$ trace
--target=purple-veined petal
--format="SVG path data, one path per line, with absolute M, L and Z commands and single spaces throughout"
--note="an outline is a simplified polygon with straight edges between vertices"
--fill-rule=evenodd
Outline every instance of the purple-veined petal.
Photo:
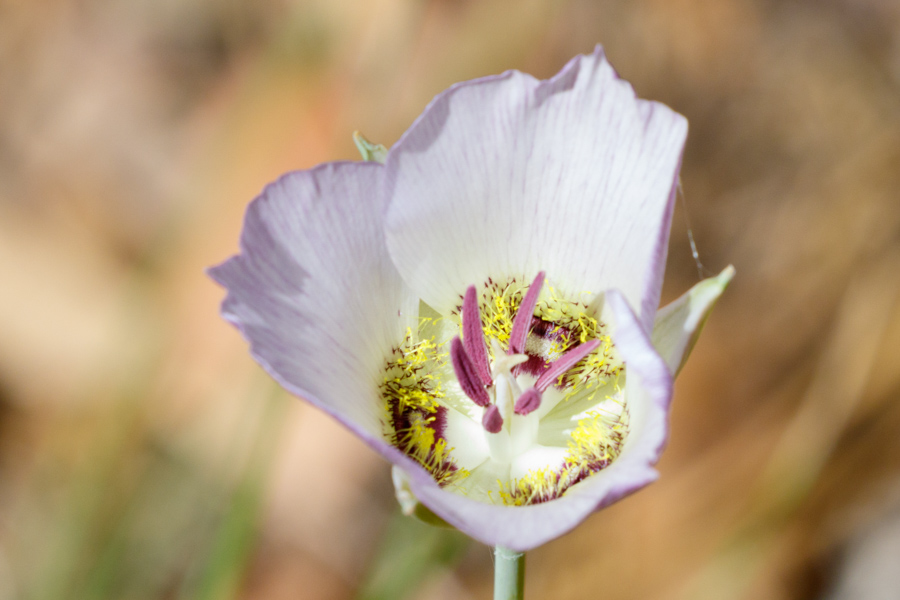
M 386 220 L 388 248 L 404 280 L 423 299 L 442 313 L 452 309 L 460 291 L 472 283 L 507 277 L 528 278 L 543 270 L 564 296 L 586 302 L 607 288 L 619 288 L 631 305 L 638 308 L 641 324 L 649 332 L 658 302 L 676 180 L 687 127 L 685 119 L 662 104 L 637 99 L 630 85 L 618 78 L 599 48 L 592 55 L 575 57 L 557 76 L 545 82 L 515 71 L 455 85 L 437 97 L 388 154 L 386 188 L 390 201 Z
M 210 270 L 210 276 L 229 290 L 221 308 L 224 317 L 237 326 L 250 343 L 252 356 L 284 387 L 337 417 L 379 450 L 394 454 L 381 436 L 382 402 L 378 389 L 389 350 L 401 340 L 407 323 L 415 323 L 417 299 L 409 294 L 387 255 L 382 227 L 383 202 L 375 195 L 384 167 L 373 163 L 330 163 L 308 171 L 289 173 L 267 187 L 248 209 L 241 238 L 241 254 Z
M 403 452 L 388 443 L 382 435 L 383 401 L 379 388 L 386 358 L 394 345 L 417 320 L 418 299 L 408 293 L 386 252 L 382 223 L 384 203 L 375 193 L 384 168 L 377 163 L 330 163 L 308 171 L 289 173 L 266 188 L 248 209 L 241 238 L 241 254 L 210 270 L 210 276 L 229 290 L 221 308 L 224 318 L 238 327 L 251 346 L 251 355 L 287 390 L 330 414 L 405 473 L 414 489 L 439 489 L 431 474 Z
M 656 317 L 652 335 L 652 341 L 657 350 L 667 363 L 671 372 L 677 375 L 686 360 L 715 303 L 728 285 L 735 272 L 733 266 L 728 266 L 718 276 L 706 279 L 700 282 L 676 300 L 659 310 Z
M 605 296 L 605 319 L 613 323 L 612 337 L 625 363 L 626 369 L 626 385 L 625 390 L 630 416 L 630 431 L 628 441 L 616 463 L 629 456 L 637 456 L 648 464 L 656 463 L 668 439 L 668 413 L 673 391 L 673 377 L 664 360 L 657 352 L 648 335 L 643 329 L 635 313 L 621 292 L 609 289 Z

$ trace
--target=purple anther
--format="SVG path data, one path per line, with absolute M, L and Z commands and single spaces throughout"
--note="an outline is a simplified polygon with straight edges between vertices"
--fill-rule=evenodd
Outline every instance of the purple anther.
M 586 356 L 600 346 L 600 340 L 592 340 L 569 350 L 558 359 L 549 365 L 548 369 L 542 373 L 534 385 L 535 389 L 541 392 L 545 391 L 549 386 L 556 382 L 559 377 L 565 373 Z
M 542 398 L 542 393 L 533 388 L 530 388 L 522 393 L 516 402 L 514 408 L 514 412 L 519 415 L 525 415 L 529 414 L 535 410 L 540 406 Z
M 493 383 L 490 371 L 490 366 L 487 353 L 475 286 L 469 286 L 464 297 L 462 317 L 463 343 L 469 357 L 481 382 L 485 386 L 489 386 Z
M 470 358 L 467 354 L 462 342 L 458 336 L 451 341 L 450 357 L 453 367 L 461 388 L 466 395 L 478 406 L 485 407 L 490 404 L 490 397 L 480 381 Z
M 509 343 L 508 354 L 521 354 L 525 352 L 525 347 L 527 338 L 530 328 L 535 307 L 542 288 L 545 276 L 545 272 L 541 271 L 537 275 L 528 290 L 519 307 L 513 322 Z
M 496 434 L 501 431 L 503 424 L 503 419 L 497 406 L 495 405 L 490 405 L 485 412 L 483 416 L 482 422 L 484 429 L 490 433 Z

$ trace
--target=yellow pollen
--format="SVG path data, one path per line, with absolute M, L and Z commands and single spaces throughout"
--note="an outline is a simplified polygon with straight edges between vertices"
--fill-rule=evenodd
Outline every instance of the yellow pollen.
M 589 469 L 599 464 L 607 464 L 617 457 L 619 453 L 628 429 L 628 413 L 623 407 L 620 413 L 613 413 L 599 409 L 588 412 L 585 418 L 578 420 L 578 426 L 572 432 L 565 463 L 569 467 L 581 469 Z
M 469 476 L 469 472 L 465 469 L 457 468 L 450 454 L 453 448 L 448 448 L 444 439 L 435 440 L 435 432 L 431 425 L 436 417 L 425 417 L 418 413 L 412 413 L 410 417 L 410 426 L 405 429 L 396 431 L 394 438 L 395 444 L 429 471 L 440 485 L 448 485 Z
M 434 413 L 439 405 L 438 400 L 444 397 L 441 378 L 435 375 L 435 371 L 441 367 L 447 356 L 446 352 L 440 352 L 434 337 L 413 342 L 412 329 L 407 328 L 406 339 L 401 347 L 394 352 L 395 358 L 388 363 L 382 387 L 383 396 L 388 410 L 395 404 L 402 411 L 409 409 L 420 410 Z

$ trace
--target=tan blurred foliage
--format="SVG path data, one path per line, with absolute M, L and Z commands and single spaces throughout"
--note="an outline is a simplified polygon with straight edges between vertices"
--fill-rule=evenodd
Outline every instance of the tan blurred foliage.
M 264 184 L 285 171 L 353 157 L 353 129 L 389 146 L 437 92 L 457 81 L 516 68 L 544 78 L 598 42 L 641 96 L 665 102 L 689 118 L 691 129 L 682 176 L 684 192 L 673 226 L 665 299 L 672 299 L 699 279 L 688 241 L 688 222 L 708 272 L 734 262 L 738 273 L 680 378 L 660 482 L 592 518 L 571 534 L 530 554 L 527 592 L 531 598 L 897 598 L 866 594 L 856 581 L 885 586 L 877 548 L 896 548 L 900 494 L 900 5 L 891 0 L 258 0 L 0 1 L 0 598 L 350 598 L 365 579 L 395 508 L 386 465 L 338 425 L 279 391 L 250 359 L 240 336 L 216 316 L 222 293 L 202 272 L 236 251 L 243 209 Z M 491 562 L 487 549 L 473 544 L 459 564 L 432 569 L 416 598 L 489 598 Z M 894 531 L 893 544 L 867 545 L 874 531 Z

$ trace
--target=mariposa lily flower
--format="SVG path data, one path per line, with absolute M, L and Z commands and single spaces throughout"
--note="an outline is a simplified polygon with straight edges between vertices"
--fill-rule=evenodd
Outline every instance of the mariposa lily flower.
M 655 464 L 666 442 L 672 382 L 711 307 L 731 277 L 732 269 L 701 283 L 672 304 L 657 312 L 687 120 L 662 104 L 637 99 L 630 85 L 619 79 L 599 48 L 591 55 L 577 57 L 546 82 L 515 71 L 458 84 L 438 95 L 381 162 L 332 163 L 288 174 L 266 188 L 248 209 L 239 254 L 210 272 L 228 291 L 221 313 L 250 341 L 252 355 L 281 385 L 335 417 L 394 465 L 399 499 L 409 512 L 420 502 L 446 522 L 488 544 L 524 551 L 563 534 L 591 513 L 656 480 Z

